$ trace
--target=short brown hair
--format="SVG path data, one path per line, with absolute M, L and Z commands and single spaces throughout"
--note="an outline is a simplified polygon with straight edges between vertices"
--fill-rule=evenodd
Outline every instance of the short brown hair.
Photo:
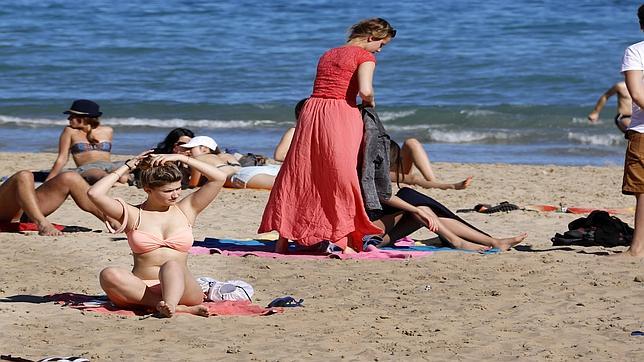
M 181 171 L 175 163 L 171 162 L 167 162 L 163 165 L 152 166 L 152 161 L 149 156 L 141 161 L 138 167 L 140 169 L 139 180 L 142 187 L 150 187 L 152 188 L 162 186 L 171 183 L 181 181 L 183 176 Z
M 384 19 L 380 18 L 371 18 L 359 22 L 350 27 L 349 32 L 348 40 L 363 37 L 368 37 L 370 36 L 378 40 L 384 39 L 388 37 L 390 38 L 394 38 L 396 34 L 396 30 Z

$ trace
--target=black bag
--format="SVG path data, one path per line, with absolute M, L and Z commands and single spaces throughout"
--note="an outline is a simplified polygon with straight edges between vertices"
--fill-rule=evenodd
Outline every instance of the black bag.
M 261 166 L 265 165 L 267 161 L 267 157 L 266 156 L 250 153 L 245 154 L 247 155 L 242 156 L 239 160 L 239 162 L 242 167 L 255 166 Z
M 632 240 L 634 230 L 630 226 L 614 216 L 610 216 L 607 212 L 599 210 L 593 210 L 587 217 L 583 217 L 570 222 L 568 226 L 569 230 L 562 235 L 558 233 L 551 239 L 554 246 L 568 245 L 613 247 L 620 246 L 629 246 Z

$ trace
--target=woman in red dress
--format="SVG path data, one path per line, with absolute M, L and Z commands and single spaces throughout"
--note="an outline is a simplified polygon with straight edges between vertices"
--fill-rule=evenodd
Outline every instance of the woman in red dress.
M 307 247 L 325 240 L 332 242 L 347 252 L 362 249 L 362 236 L 368 234 L 378 234 L 382 231 L 370 222 L 364 209 L 357 171 L 358 160 L 363 133 L 363 121 L 355 99 L 359 95 L 364 106 L 375 106 L 372 82 L 376 63 L 374 53 L 378 53 L 397 33 L 385 19 L 375 18 L 362 21 L 351 27 L 346 45 L 328 50 L 319 60 L 312 95 L 304 105 L 300 115 L 290 150 L 276 179 L 258 231 L 260 233 L 276 230 L 280 235 L 276 251 L 285 253 L 289 239 Z

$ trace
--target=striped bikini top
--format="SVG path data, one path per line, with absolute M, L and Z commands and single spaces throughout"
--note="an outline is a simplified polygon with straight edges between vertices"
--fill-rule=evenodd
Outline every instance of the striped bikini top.
M 70 152 L 73 154 L 84 153 L 82 152 L 92 151 L 111 152 L 112 145 L 112 141 L 102 141 L 104 142 L 92 143 L 76 143 L 70 147 Z

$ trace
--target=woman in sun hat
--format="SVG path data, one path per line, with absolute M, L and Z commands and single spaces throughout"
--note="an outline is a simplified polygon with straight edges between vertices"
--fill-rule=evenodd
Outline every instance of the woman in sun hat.
M 99 119 L 102 114 L 97 103 L 84 99 L 74 101 L 69 109 L 63 113 L 68 115 L 69 124 L 62 132 L 59 139 L 58 155 L 50 172 L 47 181 L 62 172 L 67 163 L 70 152 L 77 167 L 75 170 L 91 184 L 92 184 L 123 163 L 114 163 L 110 162 L 113 135 L 113 131 L 111 127 L 101 125 Z M 127 181 L 124 178 L 121 182 Z

